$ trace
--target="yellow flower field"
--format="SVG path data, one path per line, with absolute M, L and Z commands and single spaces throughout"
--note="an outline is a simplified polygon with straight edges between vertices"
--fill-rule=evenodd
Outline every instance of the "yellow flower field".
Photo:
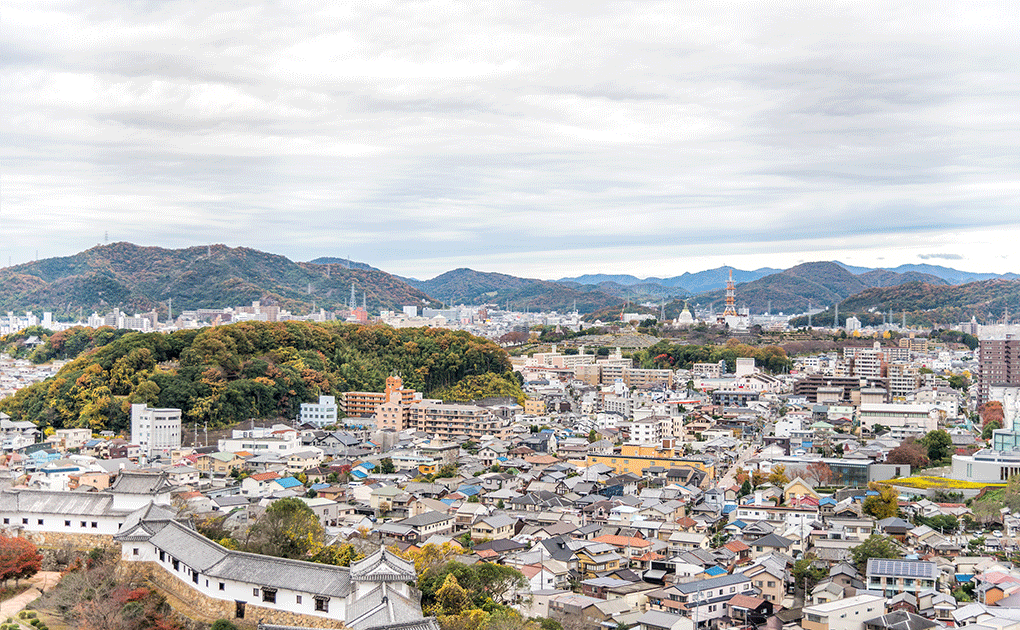
M 1001 483 L 984 483 L 963 481 L 959 480 L 932 476 L 916 476 L 912 477 L 902 478 L 888 480 L 880 483 L 886 483 L 891 485 L 922 489 L 944 488 L 951 489 L 980 489 L 986 487 L 1003 487 L 1007 484 Z

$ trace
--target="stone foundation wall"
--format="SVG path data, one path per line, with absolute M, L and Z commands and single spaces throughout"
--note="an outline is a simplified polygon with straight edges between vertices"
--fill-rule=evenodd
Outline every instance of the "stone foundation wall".
M 53 532 L 23 532 L 19 534 L 32 542 L 42 549 L 48 548 L 57 549 L 69 548 L 79 550 L 88 550 L 96 547 L 113 548 L 119 549 L 119 544 L 115 542 L 112 535 L 88 534 Z
M 341 629 L 345 627 L 341 621 L 261 607 L 250 602 L 245 605 L 245 619 L 235 619 L 235 602 L 209 597 L 190 587 L 166 571 L 163 567 L 151 562 L 130 562 L 134 566 L 144 566 L 149 584 L 165 598 L 172 609 L 190 620 L 210 624 L 221 618 L 232 621 L 240 628 L 256 628 L 259 621 L 278 625 L 301 626 L 329 629 Z

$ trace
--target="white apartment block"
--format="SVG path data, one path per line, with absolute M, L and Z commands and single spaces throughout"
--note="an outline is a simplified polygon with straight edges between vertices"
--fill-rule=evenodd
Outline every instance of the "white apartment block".
M 336 424 L 338 415 L 338 407 L 334 396 L 328 396 L 320 395 L 317 403 L 302 403 L 300 413 L 300 422 L 310 424 L 317 427 L 322 427 Z
M 169 456 L 170 452 L 181 447 L 181 410 L 169 408 L 163 409 L 151 409 L 145 404 L 132 404 L 131 433 L 131 442 L 139 446 L 141 452 L 150 457 L 155 454 Z

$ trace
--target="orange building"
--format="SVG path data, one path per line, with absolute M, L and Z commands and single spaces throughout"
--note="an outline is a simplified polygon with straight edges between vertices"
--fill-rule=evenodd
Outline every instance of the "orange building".
M 349 417 L 369 417 L 378 415 L 381 411 L 380 407 L 385 404 L 396 405 L 404 407 L 422 399 L 421 394 L 413 389 L 407 389 L 403 387 L 402 379 L 397 376 L 392 376 L 386 379 L 386 388 L 384 392 L 346 392 L 341 394 L 339 408 Z M 400 431 L 404 426 L 393 426 L 400 423 L 388 423 L 385 427 L 380 421 L 380 428 L 394 428 Z M 387 408 L 387 419 L 391 418 L 390 414 L 396 413 L 393 408 Z M 402 415 L 406 422 L 406 411 Z

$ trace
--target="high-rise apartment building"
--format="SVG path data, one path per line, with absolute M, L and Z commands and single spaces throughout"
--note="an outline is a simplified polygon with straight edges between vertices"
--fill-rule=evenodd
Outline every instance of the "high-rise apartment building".
M 978 406 L 989 401 L 990 388 L 994 385 L 1020 385 L 1020 339 L 1015 338 L 1011 335 L 1006 335 L 1002 338 L 990 339 L 981 339 L 979 349 Z

